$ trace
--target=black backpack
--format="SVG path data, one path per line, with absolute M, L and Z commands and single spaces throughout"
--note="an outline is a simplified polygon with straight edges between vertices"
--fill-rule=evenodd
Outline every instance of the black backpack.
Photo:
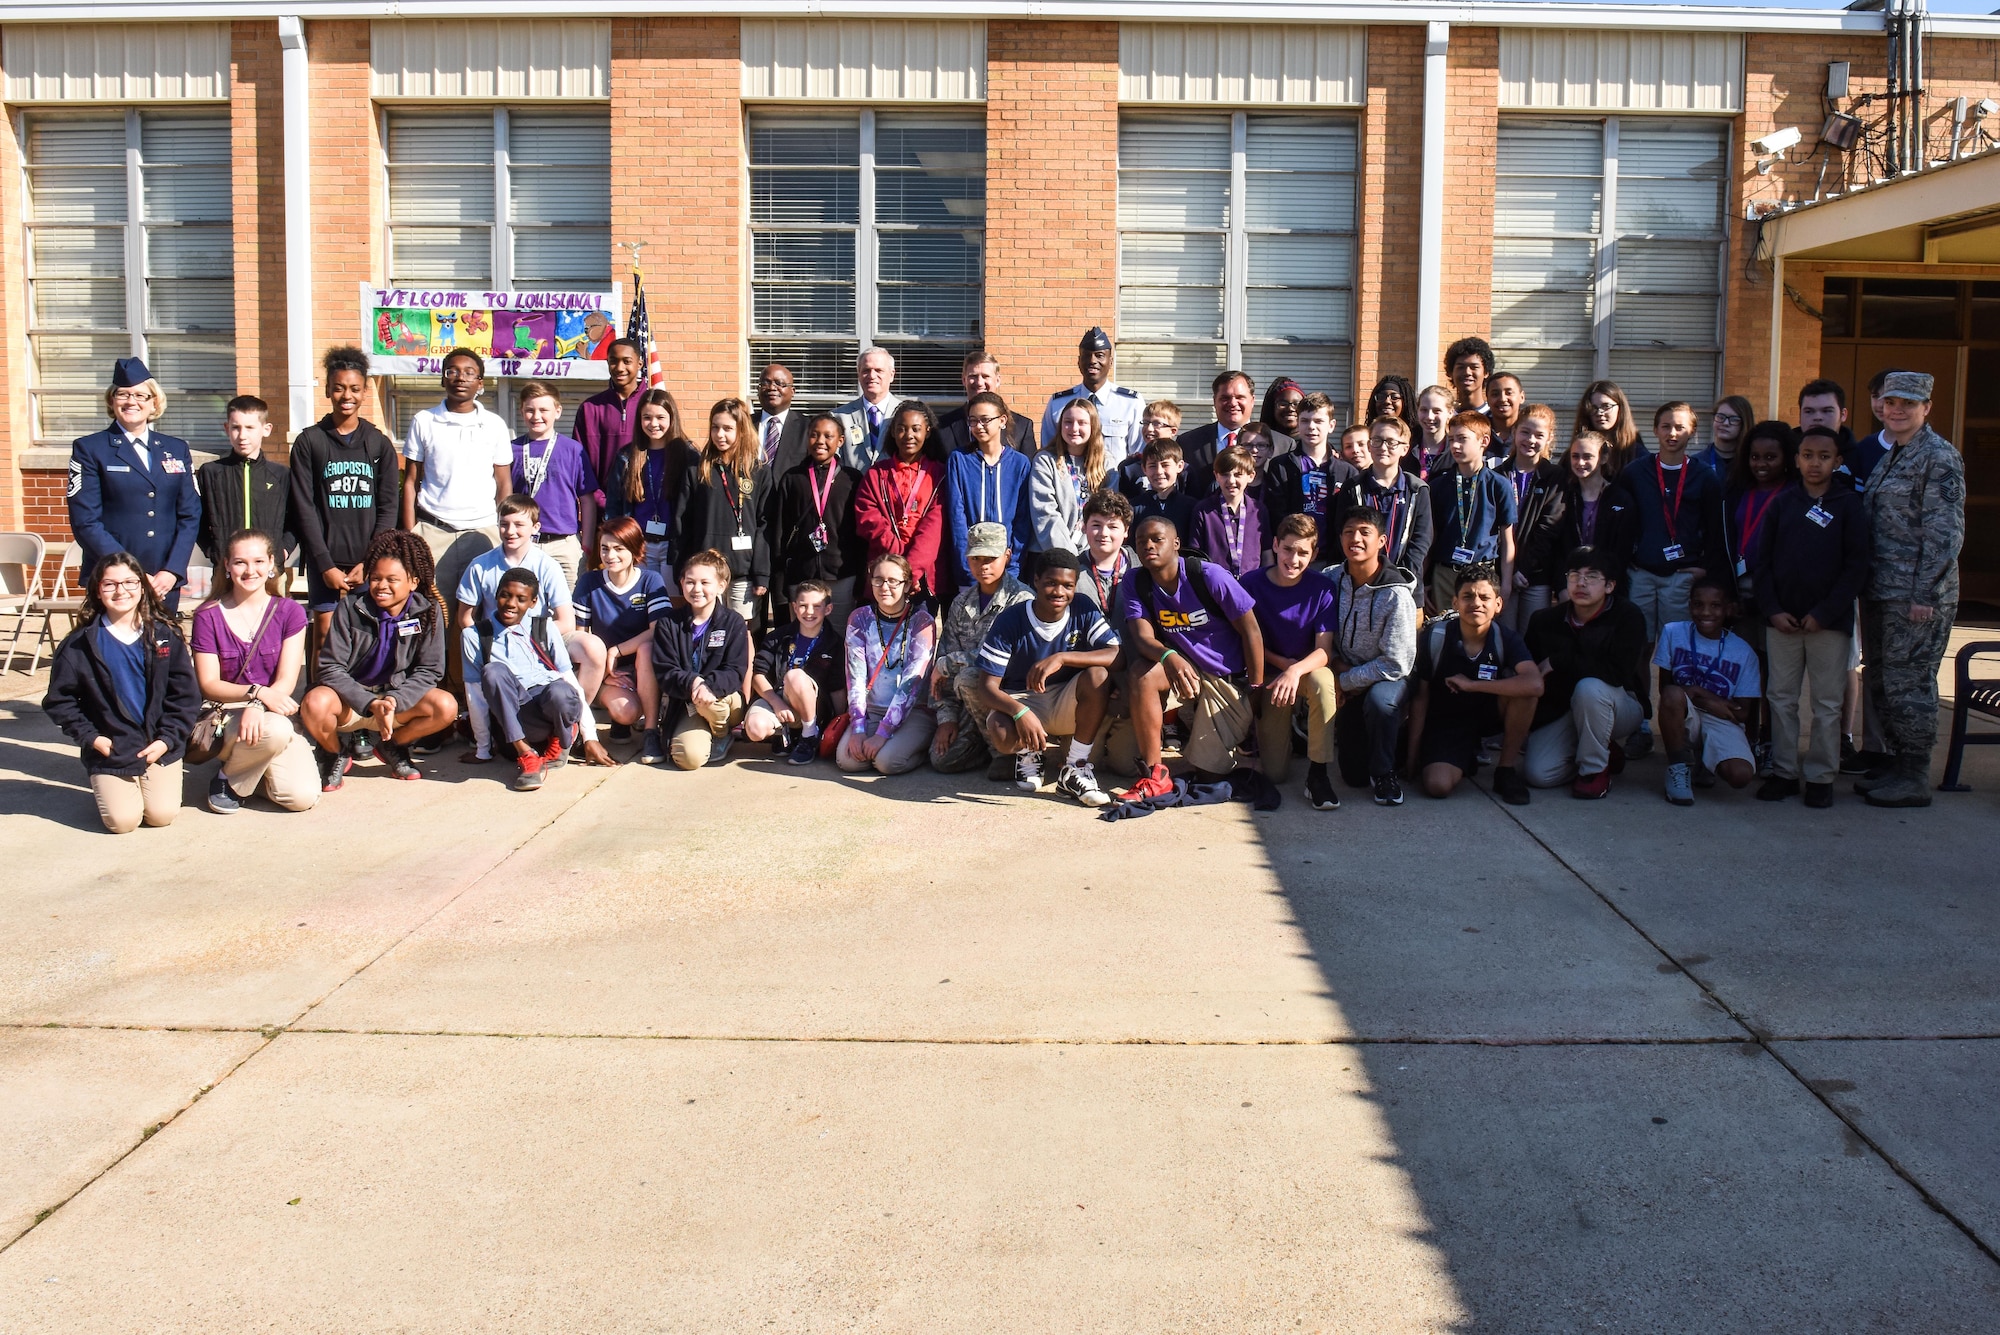
M 1202 607 L 1212 622 L 1229 625 L 1231 621 L 1215 601 L 1206 585 L 1198 576 L 1200 571 L 1207 563 L 1203 558 L 1189 554 L 1182 557 L 1181 581 L 1191 584 Z M 1134 567 L 1135 591 L 1151 612 L 1157 631 L 1159 609 L 1156 601 L 1157 585 L 1150 573 L 1142 564 Z
M 554 656 L 554 643 L 549 634 L 550 617 L 546 614 L 538 614 L 528 620 L 531 642 L 543 650 L 551 660 Z M 493 618 L 487 617 L 479 622 L 477 628 L 482 664 L 490 662 L 493 641 L 498 630 Z

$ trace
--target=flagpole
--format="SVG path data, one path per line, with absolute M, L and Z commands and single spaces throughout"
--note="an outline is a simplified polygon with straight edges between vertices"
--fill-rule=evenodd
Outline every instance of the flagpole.
M 647 243 L 643 241 L 619 243 L 630 253 L 634 286 L 634 298 L 627 324 L 626 336 L 640 341 L 643 349 L 642 368 L 648 388 L 664 388 L 665 376 L 652 334 L 644 286 L 644 279 L 640 256 Z

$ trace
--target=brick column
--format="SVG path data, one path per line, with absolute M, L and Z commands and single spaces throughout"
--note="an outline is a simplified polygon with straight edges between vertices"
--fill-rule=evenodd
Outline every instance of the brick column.
M 265 398 L 275 427 L 270 452 L 281 457 L 293 430 L 287 420 L 286 316 L 284 226 L 283 98 L 281 56 L 275 21 L 243 21 L 231 23 L 231 125 L 233 177 L 233 232 L 237 391 Z
M 370 87 L 370 23 L 364 20 L 317 20 L 306 23 L 313 169 L 312 224 L 315 362 L 327 346 L 361 343 L 359 284 L 382 280 L 382 153 Z M 286 395 L 287 381 L 281 321 L 270 337 L 278 349 L 268 365 L 272 392 L 281 400 Z M 267 183 L 277 220 L 262 242 L 282 254 L 282 175 Z M 284 310 L 283 268 L 279 261 L 268 297 L 276 310 Z M 378 423 L 385 422 L 380 399 L 372 393 L 363 412 Z M 274 71 L 271 85 L 274 102 L 281 94 L 281 81 Z
M 621 244 L 644 241 L 649 315 L 669 386 L 697 426 L 710 401 L 748 391 L 743 299 L 745 169 L 742 132 L 740 21 L 732 18 L 613 19 L 611 95 L 613 271 L 629 284 L 629 257 Z
M 1419 244 L 1422 203 L 1422 137 L 1425 28 L 1421 25 L 1373 26 L 1367 32 L 1368 89 L 1361 122 L 1360 209 L 1355 295 L 1355 413 L 1365 410 L 1367 395 L 1382 374 L 1410 375 L 1417 389 L 1430 381 L 1414 366 L 1419 284 Z
M 1456 338 L 1473 334 L 1490 338 L 1495 159 L 1497 139 L 1498 29 L 1452 27 L 1448 60 L 1448 111 L 1445 138 L 1445 216 L 1439 354 Z M 1417 386 L 1444 380 L 1443 366 L 1418 368 Z
M 1037 416 L 1048 395 L 1076 382 L 1077 339 L 1092 323 L 1116 330 L 1118 73 L 1119 43 L 1117 23 L 990 21 L 987 30 L 987 189 L 985 291 L 986 346 L 1000 358 L 1011 405 L 1026 415 Z

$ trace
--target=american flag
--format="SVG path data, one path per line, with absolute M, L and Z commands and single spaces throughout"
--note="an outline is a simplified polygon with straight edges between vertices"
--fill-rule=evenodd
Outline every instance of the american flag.
M 665 377 L 658 351 L 651 334 L 642 273 L 636 266 L 633 271 L 634 299 L 627 325 L 627 337 L 636 341 L 645 349 L 646 381 L 648 388 L 665 388 Z

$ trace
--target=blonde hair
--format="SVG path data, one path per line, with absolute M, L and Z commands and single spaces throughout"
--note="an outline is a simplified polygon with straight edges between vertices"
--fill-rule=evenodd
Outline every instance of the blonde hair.
M 1046 451 L 1061 456 L 1069 453 L 1069 448 L 1062 438 L 1060 427 L 1062 416 L 1074 409 L 1080 410 L 1086 415 L 1089 425 L 1089 435 L 1085 443 L 1082 461 L 1086 494 L 1096 489 L 1109 470 L 1099 414 L 1094 404 L 1086 398 L 1079 397 L 1069 401 L 1058 414 L 1056 431 L 1052 434 Z
M 164 391 L 156 379 L 149 379 L 139 385 L 107 388 L 104 397 L 107 412 L 115 416 L 114 402 L 116 394 L 122 390 L 141 389 L 149 391 L 152 396 L 152 410 L 147 420 L 149 424 L 160 419 L 166 413 L 167 399 Z
M 751 477 L 759 458 L 758 439 L 747 405 L 740 399 L 732 397 L 717 401 L 709 411 L 709 428 L 703 444 L 699 469 L 701 481 L 705 484 L 713 481 L 714 466 L 718 463 L 730 469 L 739 485 L 747 494 Z M 727 456 L 719 456 L 713 443 L 714 418 L 724 415 L 732 416 L 736 426 L 736 443 Z

